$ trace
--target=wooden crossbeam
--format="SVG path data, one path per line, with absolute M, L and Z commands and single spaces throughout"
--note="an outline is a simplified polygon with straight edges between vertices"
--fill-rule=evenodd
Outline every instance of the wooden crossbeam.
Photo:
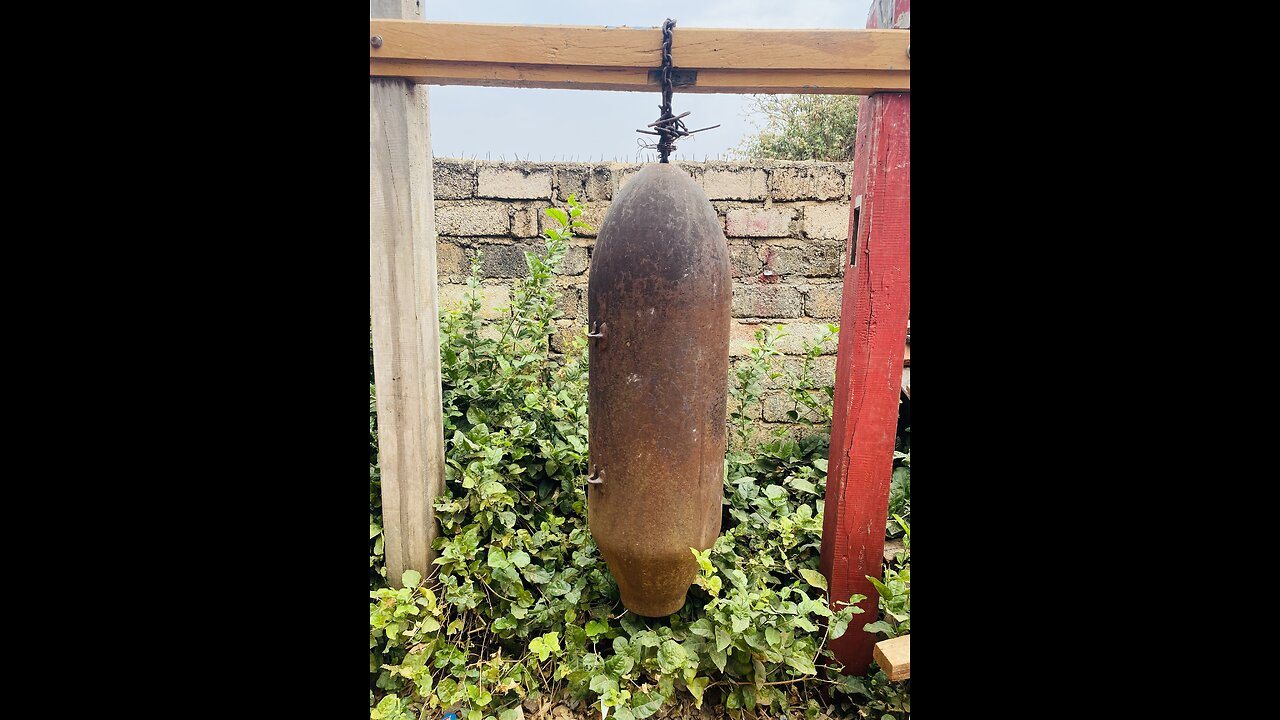
M 655 91 L 659 86 L 649 71 L 661 67 L 661 29 L 647 28 L 455 23 L 370 19 L 370 76 L 403 78 L 423 84 L 466 85 L 632 91 Z M 675 68 L 697 73 L 691 85 L 677 85 L 677 92 L 728 93 L 869 94 L 882 91 L 905 92 L 910 90 L 909 34 L 890 30 L 806 30 L 714 29 L 677 27 L 672 38 L 672 57 Z

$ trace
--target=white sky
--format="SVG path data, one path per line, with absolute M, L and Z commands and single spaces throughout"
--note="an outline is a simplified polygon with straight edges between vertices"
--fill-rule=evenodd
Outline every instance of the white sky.
M 429 86 L 433 154 L 437 156 L 547 160 L 615 160 L 633 162 L 650 159 L 655 153 L 637 148 L 635 130 L 658 118 L 659 93 L 441 86 Z M 864 28 L 871 0 L 502 0 L 470 0 L 463 2 L 424 0 L 424 19 L 467 22 L 659 27 L 668 16 L 676 20 L 676 36 L 682 27 L 752 28 Z M 672 102 L 674 113 L 693 112 L 684 120 L 690 129 L 718 124 L 722 126 L 679 141 L 673 159 L 699 160 L 721 158 L 761 121 L 748 119 L 749 97 L 741 95 L 680 93 L 677 89 Z

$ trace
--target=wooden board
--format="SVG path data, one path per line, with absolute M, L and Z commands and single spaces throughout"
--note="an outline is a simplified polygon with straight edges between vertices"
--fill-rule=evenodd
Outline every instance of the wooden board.
M 910 94 L 884 93 L 870 96 L 862 103 L 855 145 L 849 244 L 846 257 L 850 258 L 843 285 L 829 469 L 826 492 L 821 568 L 828 580 L 833 606 L 846 601 L 854 594 L 864 595 L 862 617 L 873 622 L 878 612 L 878 594 L 866 576 L 881 577 L 885 530 L 910 302 Z M 868 632 L 849 632 L 830 643 L 846 674 L 863 675 L 870 666 L 875 636 Z M 893 0 L 895 17 L 909 10 L 909 0 Z
M 370 294 L 382 488 L 384 544 L 388 581 L 398 588 L 404 569 L 416 569 L 426 578 L 434 558 L 430 545 L 436 534 L 433 501 L 443 489 L 444 452 L 440 378 L 433 190 L 427 88 L 400 79 L 370 78 Z M 416 12 L 415 0 L 370 0 L 371 14 L 380 12 L 410 15 Z
M 382 38 L 379 48 L 370 44 L 370 76 L 402 77 L 418 83 L 634 91 L 655 91 L 659 85 L 650 82 L 648 70 L 660 67 L 662 31 L 657 28 L 515 25 L 402 21 L 370 19 L 370 37 Z M 711 93 L 793 93 L 864 94 L 886 90 L 910 91 L 910 61 L 905 52 L 910 39 L 890 30 L 756 30 L 676 28 L 671 42 L 674 67 L 698 71 L 695 84 L 678 86 L 678 92 Z
M 891 681 L 898 681 L 910 678 L 910 634 L 875 643 L 873 654 L 876 662 Z

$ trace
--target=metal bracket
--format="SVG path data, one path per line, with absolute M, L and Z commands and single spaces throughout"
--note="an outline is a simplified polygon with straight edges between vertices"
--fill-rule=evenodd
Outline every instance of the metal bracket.
M 673 68 L 671 72 L 672 87 L 693 86 L 697 84 L 697 70 L 687 69 L 677 69 Z M 650 69 L 648 72 L 648 83 L 652 85 L 661 85 L 661 69 Z

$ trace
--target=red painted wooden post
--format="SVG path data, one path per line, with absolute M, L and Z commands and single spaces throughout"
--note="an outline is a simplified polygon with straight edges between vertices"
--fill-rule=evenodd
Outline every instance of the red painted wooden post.
M 910 297 L 910 93 L 883 93 L 864 98 L 860 109 L 853 170 L 849 257 L 843 285 L 834 410 L 820 568 L 829 581 L 831 600 L 843 602 L 856 593 L 867 596 L 845 635 L 830 643 L 846 674 L 862 675 L 869 669 L 876 637 L 860 628 L 876 618 L 878 594 L 866 576 L 880 577 Z M 909 27 L 910 0 L 873 0 L 866 28 Z

